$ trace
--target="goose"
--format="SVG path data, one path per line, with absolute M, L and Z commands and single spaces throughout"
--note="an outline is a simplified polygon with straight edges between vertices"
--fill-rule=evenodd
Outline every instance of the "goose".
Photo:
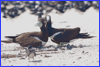
M 51 16 L 49 15 L 48 14 L 45 18 L 46 22 L 47 20 L 47 24 L 48 36 L 52 39 L 50 40 L 56 43 L 61 45 L 66 43 L 70 42 L 70 40 L 77 38 L 92 38 L 88 36 L 90 35 L 86 33 L 80 33 L 80 28 L 79 27 L 67 29 L 68 28 L 59 28 L 57 29 L 52 27 Z
M 30 45 L 33 47 L 43 47 L 46 43 L 48 40 L 48 33 L 45 22 L 44 23 L 44 19 L 40 18 L 38 20 L 38 24 L 37 22 L 36 26 L 39 26 L 41 30 L 40 32 L 28 32 L 20 34 L 16 36 L 5 36 L 5 38 L 9 38 L 13 40 L 3 41 L 0 42 L 11 43 L 16 43 L 20 44 L 20 46 L 24 47 L 28 47 Z

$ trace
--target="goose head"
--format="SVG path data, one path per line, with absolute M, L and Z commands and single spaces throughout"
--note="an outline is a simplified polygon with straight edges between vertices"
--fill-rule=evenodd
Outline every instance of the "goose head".
M 51 22 L 51 16 L 49 15 L 48 14 L 45 18 L 47 22 Z
M 51 28 L 52 27 L 51 16 L 49 15 L 48 14 L 45 18 L 45 19 L 47 23 L 47 28 Z
M 46 27 L 47 24 L 43 18 L 39 18 L 38 23 L 35 25 L 37 26 L 41 27 L 39 28 Z

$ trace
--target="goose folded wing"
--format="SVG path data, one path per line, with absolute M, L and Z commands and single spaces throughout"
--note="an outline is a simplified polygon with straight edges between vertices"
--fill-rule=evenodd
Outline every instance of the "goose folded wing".
M 30 45 L 33 47 L 37 47 L 41 45 L 43 43 L 41 41 L 35 38 L 34 37 L 34 36 L 27 34 L 28 35 L 25 34 L 23 35 L 22 35 L 16 38 L 17 44 L 18 42 L 21 46 L 26 47 Z

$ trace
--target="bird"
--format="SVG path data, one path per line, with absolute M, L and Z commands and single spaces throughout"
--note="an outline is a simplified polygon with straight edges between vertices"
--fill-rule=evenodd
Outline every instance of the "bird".
M 3 4 L 1 4 L 1 12 L 4 12 L 2 11 L 7 10 L 6 6 Z
M 7 18 L 7 10 L 4 10 L 3 13 L 3 17 L 6 18 Z
M 8 15 L 12 18 L 16 17 L 16 16 L 20 15 L 18 8 L 19 7 L 15 7 L 8 10 Z
M 38 20 L 38 24 L 37 22 L 36 26 L 39 26 L 41 30 L 40 32 L 27 32 L 20 34 L 19 34 L 15 36 L 5 36 L 5 38 L 9 38 L 11 39 L 7 41 L 3 40 L 5 41 L 1 40 L 1 42 L 8 43 L 16 43 L 20 44 L 21 47 L 28 47 L 30 45 L 33 47 L 42 47 L 47 43 L 48 39 L 48 33 L 45 22 L 44 23 L 44 19 L 40 18 Z
M 30 59 L 31 57 L 34 61 L 34 56 L 36 56 L 35 50 L 30 44 L 27 48 L 23 48 L 26 50 L 25 59 L 31 60 Z
M 25 5 L 23 5 L 19 7 L 19 10 L 23 12 L 27 11 L 26 10 L 26 9 Z
M 56 43 L 61 46 L 66 43 L 67 43 L 76 38 L 91 38 L 88 33 L 80 33 L 80 28 L 79 27 L 67 29 L 68 28 L 61 28 L 57 29 L 52 27 L 51 17 L 52 16 L 48 15 L 45 17 L 45 21 L 47 21 L 47 24 L 48 36 L 52 39 L 50 40 Z
M 51 40 L 54 42 L 59 44 L 62 45 L 66 43 L 70 42 L 70 40 L 74 39 L 79 33 L 80 32 L 80 28 L 78 26 L 77 28 L 69 29 L 65 29 L 64 31 L 60 32 L 58 32 L 58 33 L 51 36 Z

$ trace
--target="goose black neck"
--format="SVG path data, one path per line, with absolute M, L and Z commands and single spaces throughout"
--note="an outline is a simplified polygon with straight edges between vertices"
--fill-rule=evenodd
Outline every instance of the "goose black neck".
M 47 31 L 46 27 L 42 27 L 40 28 L 42 33 L 46 33 Z
M 48 32 L 46 27 L 41 27 L 41 34 L 40 38 L 45 42 L 49 41 L 48 40 Z
M 49 23 L 47 23 L 47 25 L 48 35 L 51 36 L 52 34 L 52 26 L 51 22 Z

